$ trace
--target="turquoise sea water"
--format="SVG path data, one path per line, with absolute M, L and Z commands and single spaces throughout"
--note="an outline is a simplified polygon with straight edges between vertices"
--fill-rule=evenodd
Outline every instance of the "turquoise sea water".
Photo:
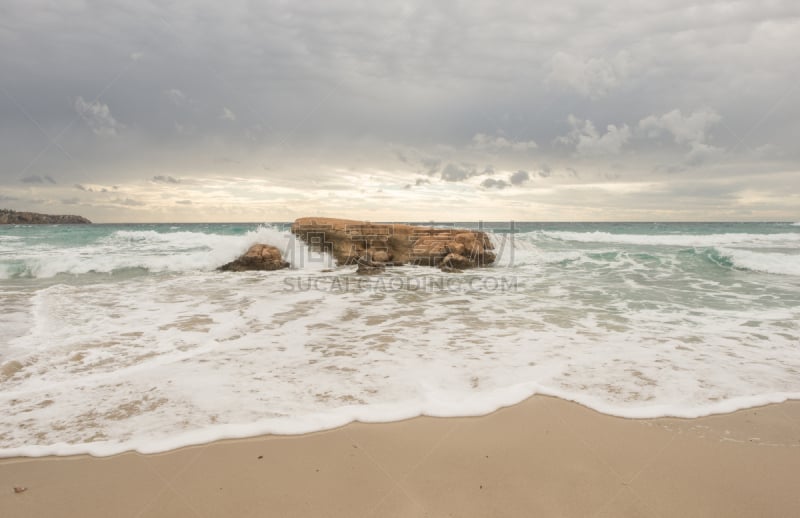
M 156 451 L 228 437 L 320 430 L 355 420 L 384 421 L 419 415 L 475 415 L 542 393 L 574 400 L 603 412 L 630 417 L 669 415 L 689 417 L 800 397 L 800 225 L 793 223 L 463 223 L 447 224 L 490 231 L 499 257 L 493 267 L 449 275 L 430 268 L 406 266 L 366 279 L 295 242 L 281 223 L 48 226 L 0 226 L 0 298 L 5 312 L 0 325 L 0 403 L 8 410 L 0 425 L 0 455 L 92 452 L 100 456 L 126 450 Z M 294 268 L 278 272 L 222 273 L 214 271 L 257 241 L 278 245 Z

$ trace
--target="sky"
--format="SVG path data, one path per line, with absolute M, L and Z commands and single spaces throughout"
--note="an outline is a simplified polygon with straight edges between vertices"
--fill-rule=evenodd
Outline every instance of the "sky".
M 795 1 L 573 0 L 558 1 L 382 2 L 343 0 L 268 1 L 149 1 L 4 0 L 0 5 L 0 207 L 37 212 L 79 214 L 98 222 L 287 221 L 314 215 L 386 221 L 749 221 L 800 221 L 800 3 Z

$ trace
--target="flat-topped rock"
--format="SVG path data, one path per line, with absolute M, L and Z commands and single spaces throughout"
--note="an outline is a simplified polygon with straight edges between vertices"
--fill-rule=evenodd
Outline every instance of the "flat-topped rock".
M 489 265 L 496 259 L 491 241 L 485 232 L 473 230 L 387 223 L 373 223 L 365 221 L 331 218 L 303 217 L 296 220 L 290 230 L 315 251 L 324 251 L 333 255 L 339 265 L 355 264 L 366 259 L 377 265 L 395 265 L 410 264 L 461 269 Z

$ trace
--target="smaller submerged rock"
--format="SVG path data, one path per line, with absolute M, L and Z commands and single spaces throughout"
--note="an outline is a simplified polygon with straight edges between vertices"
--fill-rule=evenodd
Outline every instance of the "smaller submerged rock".
M 379 274 L 385 272 L 386 263 L 372 260 L 368 257 L 360 257 L 357 262 L 357 268 L 356 273 L 360 275 L 368 275 Z
M 283 260 L 280 250 L 276 247 L 264 244 L 255 244 L 249 248 L 247 252 L 235 260 L 218 268 L 219 271 L 232 271 L 236 272 L 256 270 L 268 271 L 282 269 L 290 267 L 290 263 Z

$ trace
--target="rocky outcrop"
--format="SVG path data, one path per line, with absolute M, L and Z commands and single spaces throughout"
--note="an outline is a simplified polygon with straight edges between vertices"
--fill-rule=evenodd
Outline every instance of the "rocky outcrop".
M 19 212 L 11 210 L 3 209 L 0 212 L 0 224 L 91 224 L 91 221 L 83 217 L 75 215 L 51 215 L 28 212 Z
M 376 273 L 377 267 L 409 264 L 439 267 L 451 271 L 489 265 L 496 260 L 491 241 L 485 232 L 471 230 L 400 224 L 373 223 L 354 220 L 309 217 L 296 220 L 290 230 L 305 242 L 315 251 L 324 251 L 333 255 L 339 265 L 361 264 L 360 273 Z
M 280 250 L 273 246 L 262 244 L 257 244 L 250 247 L 247 252 L 235 260 L 220 267 L 218 270 L 223 271 L 232 271 L 236 272 L 256 270 L 263 270 L 268 271 L 281 269 L 290 267 L 290 263 L 283 260 Z
M 377 262 L 363 259 L 357 262 L 357 268 L 356 273 L 360 275 L 369 275 L 381 273 L 385 271 L 386 266 L 386 262 Z

